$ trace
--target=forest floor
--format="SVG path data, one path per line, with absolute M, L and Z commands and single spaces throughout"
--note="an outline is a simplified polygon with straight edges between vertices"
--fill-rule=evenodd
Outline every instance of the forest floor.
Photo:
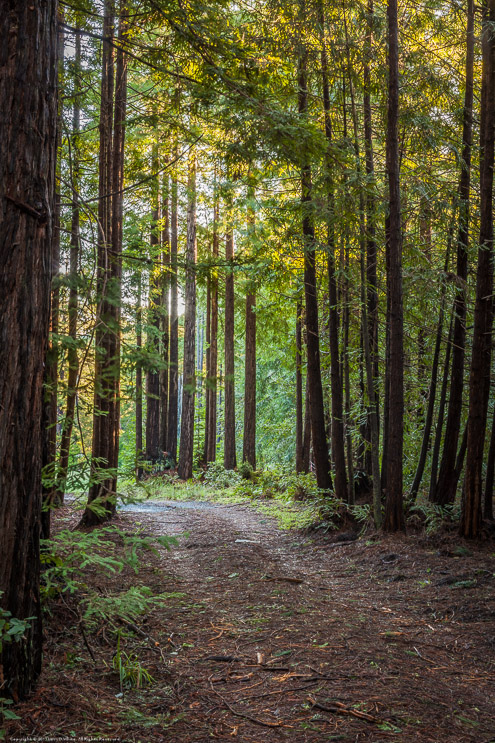
M 88 741 L 102 740 L 167 743 L 206 743 L 212 741 L 319 743 L 325 741 L 423 743 L 493 743 L 495 739 L 495 543 L 459 546 L 457 537 L 448 534 L 432 539 L 417 535 L 387 537 L 369 534 L 349 543 L 343 534 L 278 529 L 274 520 L 243 506 L 177 503 L 145 505 L 120 513 L 115 521 L 126 534 L 142 528 L 146 534 L 183 535 L 172 551 L 144 552 L 138 575 L 128 568 L 110 578 L 93 569 L 86 573 L 87 586 L 106 596 L 138 584 L 150 587 L 154 594 L 170 593 L 166 602 L 138 621 L 120 638 L 129 664 L 139 662 L 154 680 L 140 689 L 122 689 L 111 661 L 119 651 L 114 636 L 103 626 L 91 636 L 77 620 L 76 598 L 64 594 L 52 602 L 51 615 L 46 618 L 44 668 L 36 693 L 15 709 L 21 720 L 7 724 L 7 740 Z M 76 515 L 66 506 L 56 516 L 58 527 L 76 524 Z

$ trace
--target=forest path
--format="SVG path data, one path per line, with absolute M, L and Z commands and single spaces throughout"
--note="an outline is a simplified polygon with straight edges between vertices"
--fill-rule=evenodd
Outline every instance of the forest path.
M 185 715 L 170 728 L 168 741 L 204 743 L 208 740 L 275 741 L 384 741 L 450 743 L 495 741 L 494 652 L 495 597 L 492 556 L 461 554 L 448 547 L 426 550 L 415 537 L 395 537 L 339 543 L 314 534 L 279 530 L 274 521 L 247 507 L 172 502 L 143 505 L 141 512 L 126 513 L 120 518 L 138 521 L 148 532 L 174 534 L 188 533 L 162 562 L 167 577 L 165 589 L 185 594 L 166 616 L 174 694 L 173 715 Z
M 495 743 L 495 567 L 493 543 L 460 547 L 456 534 L 431 541 L 417 535 L 363 538 L 347 543 L 334 541 L 343 535 L 279 529 L 274 521 L 249 507 L 192 502 L 146 502 L 121 509 L 113 522 L 124 534 L 175 535 L 180 538 L 171 551 L 141 552 L 139 573 L 129 568 L 108 574 L 94 566 L 83 573 L 86 586 L 80 593 L 55 595 L 46 616 L 43 672 L 35 693 L 15 709 L 21 720 L 8 723 L 6 740 L 105 741 L 140 743 L 199 743 L 237 741 L 244 743 L 321 743 L 329 741 L 386 743 Z M 81 624 L 87 596 L 117 601 L 136 585 L 159 597 L 157 606 L 131 624 L 110 614 L 108 622 Z M 120 647 L 124 667 L 132 671 L 138 664 L 152 676 L 152 684 L 122 689 L 114 665 Z M 55 513 L 54 530 L 76 527 L 81 513 L 70 503 Z M 115 536 L 116 555 L 122 549 L 121 537 Z

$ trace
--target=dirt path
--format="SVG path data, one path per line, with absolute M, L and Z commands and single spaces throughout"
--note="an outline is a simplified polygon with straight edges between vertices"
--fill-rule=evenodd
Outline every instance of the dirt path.
M 238 740 L 244 742 L 397 741 L 401 743 L 487 743 L 495 741 L 495 588 L 493 556 L 487 546 L 472 554 L 456 554 L 455 541 L 425 547 L 417 537 L 364 539 L 344 544 L 314 535 L 277 530 L 274 522 L 245 507 L 173 504 L 120 514 L 119 523 L 127 531 L 140 523 L 147 533 L 188 534 L 172 552 L 151 558 L 138 578 L 156 593 L 174 592 L 165 608 L 153 612 L 140 627 L 158 646 L 143 639 L 142 660 L 157 682 L 151 689 L 126 693 L 124 701 L 116 697 L 115 678 L 84 661 L 88 687 L 98 699 L 101 718 L 95 717 L 95 706 L 65 709 L 67 724 L 57 726 L 58 735 L 72 729 L 74 736 L 112 734 L 120 740 L 182 743 Z M 62 694 L 37 694 L 44 713 L 33 719 L 32 706 L 25 705 L 32 722 L 22 722 L 22 732 L 40 735 L 46 720 L 54 724 Z M 81 678 L 80 673 L 64 673 L 73 690 Z M 45 671 L 40 688 L 46 687 L 49 672 Z

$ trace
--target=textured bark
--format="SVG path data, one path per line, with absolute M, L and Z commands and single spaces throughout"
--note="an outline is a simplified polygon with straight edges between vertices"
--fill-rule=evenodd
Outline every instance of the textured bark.
M 224 418 L 225 422 L 224 443 L 224 469 L 233 469 L 236 465 L 235 422 L 235 388 L 234 373 L 235 369 L 234 342 L 234 276 L 233 271 L 234 249 L 233 228 L 229 221 L 225 242 L 226 273 L 225 284 L 225 325 L 224 336 L 225 358 L 225 411 Z M 230 221 L 231 216 L 229 211 L 228 217 Z
M 472 135 L 474 47 L 475 43 L 474 30 L 474 0 L 468 0 L 467 8 L 466 56 L 465 95 L 463 117 L 463 142 L 462 157 L 463 163 L 459 186 L 459 218 L 457 244 L 457 276 L 455 304 L 455 317 L 453 334 L 452 365 L 450 380 L 450 393 L 444 440 L 444 444 L 437 482 L 433 497 L 433 502 L 443 505 L 454 502 L 456 494 L 458 480 L 455 476 L 455 466 L 461 422 L 464 381 L 464 367 L 466 326 L 466 291 L 468 272 L 469 211 Z
M 304 421 L 303 446 L 302 463 L 302 472 L 309 473 L 310 469 L 311 451 L 311 424 L 310 415 L 309 392 L 309 386 L 308 377 L 306 377 L 305 394 Z
M 49 327 L 55 180 L 57 98 L 57 2 L 48 0 L 18 3 L 1 0 L 0 5 L 0 27 L 2 42 L 0 51 L 0 298 L 0 606 L 19 619 L 34 617 L 20 642 L 5 643 L 0 657 L 1 696 L 24 697 L 31 689 L 41 669 L 41 614 L 39 596 L 39 545 L 41 502 L 42 396 L 43 370 Z
M 335 232 L 334 228 L 335 208 L 334 189 L 332 175 L 333 164 L 331 159 L 332 133 L 330 93 L 328 78 L 328 61 L 324 38 L 325 19 L 322 11 L 320 11 L 320 22 L 322 33 L 321 70 L 323 93 L 325 131 L 328 147 L 326 162 L 327 220 L 327 258 L 328 280 L 329 314 L 328 322 L 330 357 L 331 389 L 331 430 L 332 456 L 334 467 L 334 487 L 336 496 L 345 501 L 348 496 L 348 486 L 346 469 L 342 374 L 341 367 L 339 344 L 339 312 L 335 263 Z
M 208 380 L 210 369 L 210 351 L 211 329 L 211 277 L 208 275 L 206 290 L 206 372 L 207 382 Z M 203 457 L 203 461 L 207 462 L 208 445 L 209 423 L 211 392 L 207 383 L 205 391 L 205 435 Z
M 194 154 L 190 154 L 188 177 L 187 239 L 185 262 L 186 266 L 185 285 L 183 378 L 181 421 L 181 430 L 178 472 L 180 478 L 186 480 L 192 477 L 193 465 L 194 430 L 195 376 L 195 335 L 196 313 L 196 275 L 195 271 L 196 255 L 196 163 Z
M 79 196 L 80 162 L 79 149 L 80 117 L 79 96 L 80 92 L 81 36 L 77 32 L 75 42 L 75 53 L 74 62 L 75 74 L 72 137 L 72 205 L 69 273 L 70 277 L 70 282 L 68 306 L 68 334 L 71 341 L 67 352 L 68 358 L 68 367 L 66 411 L 61 434 L 59 462 L 57 476 L 57 492 L 59 500 L 63 503 L 67 479 L 71 440 L 74 421 L 79 365 L 77 347 L 78 283 L 78 267 L 80 252 L 80 215 Z
M 463 492 L 460 534 L 466 538 L 474 538 L 479 536 L 482 518 L 482 473 L 490 378 L 492 324 L 493 260 L 493 181 L 495 122 L 495 38 L 492 31 L 495 20 L 495 0 L 488 0 L 484 5 L 482 50 L 483 56 L 480 136 L 481 153 L 480 172 L 480 227 L 473 337 L 469 387 L 469 407 L 465 478 Z
M 126 57 L 120 44 L 116 54 L 115 106 L 112 105 L 114 84 L 112 47 L 108 41 L 104 41 L 100 129 L 99 217 L 100 237 L 98 248 L 97 294 L 98 300 L 97 325 L 95 335 L 96 352 L 95 371 L 95 390 L 92 453 L 92 483 L 89 491 L 88 504 L 81 521 L 85 525 L 98 524 L 115 514 L 119 440 L 120 404 L 120 322 L 122 258 L 123 178 L 126 106 L 127 96 L 127 64 Z M 104 28 L 104 39 L 111 38 L 113 31 L 112 3 L 108 2 L 105 7 Z M 126 34 L 126 14 L 122 8 L 119 25 L 119 41 L 123 40 Z M 95 500 L 103 510 L 97 513 L 92 506 Z
M 389 399 L 388 443 L 387 461 L 383 464 L 387 470 L 385 513 L 383 527 L 385 531 L 392 532 L 405 529 L 403 506 L 403 428 L 404 406 L 403 371 L 403 303 L 402 280 L 402 242 L 398 132 L 399 92 L 397 0 L 388 0 L 388 113 L 386 155 L 386 166 L 389 191 L 389 225 L 387 249 L 389 255 L 387 279 L 389 308 L 390 335 L 389 368 L 390 375 L 388 395 Z
M 319 338 L 318 305 L 315 259 L 315 237 L 313 215 L 311 168 L 308 157 L 304 156 L 305 162 L 301 169 L 301 188 L 302 230 L 304 242 L 304 273 L 307 343 L 307 371 L 309 382 L 309 396 L 313 451 L 318 487 L 327 490 L 332 490 L 332 482 L 326 433 L 322 383 L 321 376 Z M 301 116 L 306 117 L 308 108 L 307 69 L 307 49 L 303 48 L 300 53 L 298 75 L 298 108 Z
M 216 266 L 219 254 L 219 236 L 218 232 L 219 214 L 219 208 L 218 195 L 215 193 L 212 248 L 214 266 L 210 280 L 210 291 L 211 289 L 209 356 L 208 376 L 206 385 L 209 398 L 207 425 L 208 430 L 206 458 L 206 462 L 214 462 L 216 458 L 217 400 L 217 376 L 218 354 L 218 270 Z
M 178 202 L 177 179 L 175 171 L 171 179 L 171 234 L 170 257 L 170 325 L 169 378 L 168 416 L 167 433 L 167 450 L 171 459 L 175 463 L 177 456 L 178 401 L 178 292 L 177 269 L 178 225 Z

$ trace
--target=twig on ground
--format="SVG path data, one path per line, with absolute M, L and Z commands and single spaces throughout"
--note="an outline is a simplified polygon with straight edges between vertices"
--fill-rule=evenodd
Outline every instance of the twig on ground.
M 260 720 L 249 715 L 238 711 L 233 708 L 212 686 L 212 690 L 219 698 L 222 702 L 230 711 L 234 715 L 245 719 L 253 723 L 261 726 L 270 728 L 279 727 L 283 726 L 283 722 L 271 722 Z

